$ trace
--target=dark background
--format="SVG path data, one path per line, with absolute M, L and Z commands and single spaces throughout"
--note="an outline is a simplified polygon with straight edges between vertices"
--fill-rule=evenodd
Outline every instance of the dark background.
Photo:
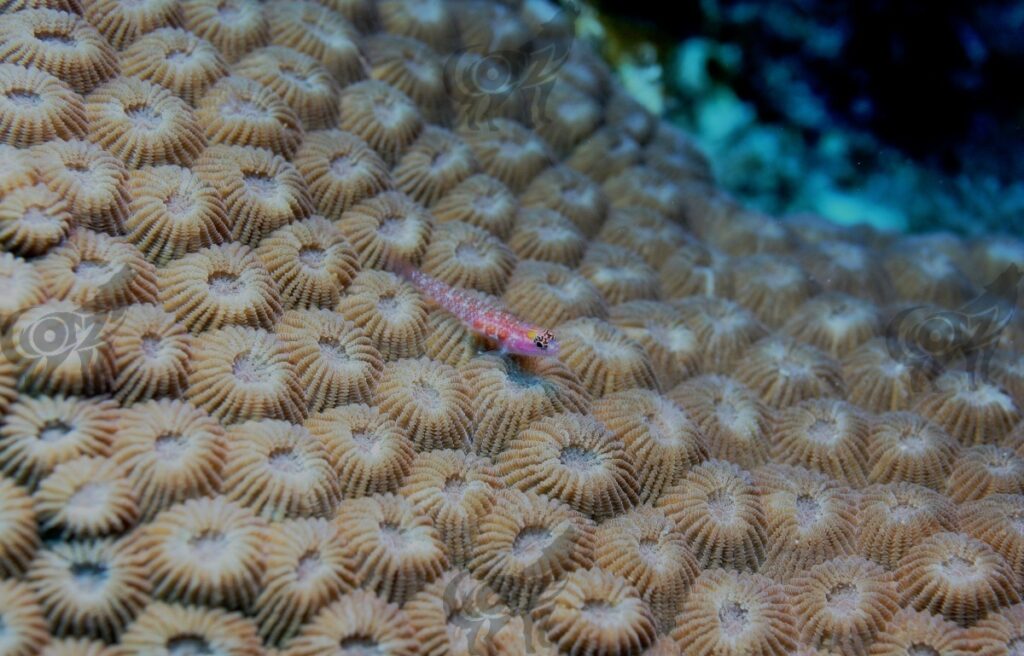
M 728 82 L 742 97 L 753 102 L 764 120 L 786 121 L 785 90 L 768 82 L 767 67 L 783 65 L 796 72 L 825 103 L 831 121 L 867 131 L 922 163 L 953 175 L 967 171 L 982 172 L 1006 179 L 1024 177 L 1024 102 L 1024 2 L 980 0 L 973 2 L 905 2 L 881 0 L 778 0 L 770 2 L 739 0 L 683 1 L 672 7 L 672 20 L 665 20 L 665 3 L 640 0 L 599 0 L 600 10 L 632 25 L 655 32 L 670 41 L 699 35 L 740 46 L 744 54 L 739 72 L 715 71 L 711 74 L 731 75 Z M 839 49 L 832 52 L 815 50 L 815 34 L 827 34 Z

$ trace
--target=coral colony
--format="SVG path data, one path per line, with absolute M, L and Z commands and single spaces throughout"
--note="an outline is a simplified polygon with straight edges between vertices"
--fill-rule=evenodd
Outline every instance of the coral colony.
M 574 16 L 545 0 L 3 0 L 0 7 L 0 650 L 4 656 L 255 655 L 783 655 L 1010 654 L 1024 645 L 1024 326 L 1016 293 L 1024 247 L 1010 240 L 895 235 L 808 218 L 787 224 L 746 208 L 718 188 L 708 161 L 687 136 L 634 101 L 590 44 L 574 36 Z

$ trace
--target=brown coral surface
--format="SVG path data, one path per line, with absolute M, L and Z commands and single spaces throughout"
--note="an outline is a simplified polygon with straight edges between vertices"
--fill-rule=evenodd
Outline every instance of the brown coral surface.
M 1019 311 L 992 336 L 963 323 L 983 283 L 1024 259 L 1022 241 L 998 236 L 893 235 L 810 216 L 775 219 L 728 196 L 693 139 L 632 97 L 579 17 L 559 0 L 0 0 L 0 654 L 43 656 L 396 654 L 401 656 L 974 655 L 1018 654 L 1024 640 L 1024 337 Z M 555 335 L 544 357 L 502 348 L 506 330 Z

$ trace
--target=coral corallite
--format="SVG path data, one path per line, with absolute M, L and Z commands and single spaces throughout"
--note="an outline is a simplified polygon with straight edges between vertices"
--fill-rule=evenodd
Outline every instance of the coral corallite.
M 964 449 L 955 462 L 947 481 L 946 493 L 956 502 L 960 503 L 984 498 L 993 494 L 1024 494 L 1024 459 L 1009 449 L 991 444 L 985 444 Z
M 498 492 L 493 511 L 480 521 L 479 536 L 469 567 L 474 577 L 491 587 L 514 611 L 529 611 L 545 588 L 571 571 L 589 568 L 594 564 L 595 530 L 593 521 L 563 503 L 535 493 L 515 490 L 503 490 Z
M 548 639 L 564 653 L 586 652 L 598 656 L 610 656 L 622 654 L 640 654 L 655 641 L 656 633 L 654 619 L 651 609 L 634 586 L 621 577 L 596 568 L 573 571 L 562 581 L 542 593 L 530 615 L 537 622 Z
M 514 627 L 512 616 L 496 593 L 464 571 L 452 569 L 418 593 L 403 606 L 423 656 L 444 656 L 449 655 L 468 656 L 474 653 L 516 653 L 509 650 L 502 651 L 502 640 L 522 625 Z M 509 623 L 491 625 L 485 630 L 480 630 L 488 618 L 509 618 Z
M 710 457 L 731 462 L 751 471 L 769 460 L 772 413 L 749 388 L 728 377 L 717 375 L 696 377 L 684 382 L 668 392 L 666 396 L 684 408 L 692 420 L 696 423 L 704 437 L 704 443 Z
M 287 643 L 284 653 L 288 656 L 319 656 L 326 653 L 359 649 L 370 649 L 397 656 L 415 656 L 420 653 L 408 616 L 397 605 L 369 591 L 355 590 L 343 596 L 323 609 L 301 628 L 299 634 Z
M 489 176 L 478 174 L 470 177 L 458 184 L 431 207 L 431 211 L 440 222 L 461 221 L 484 229 L 503 240 L 508 237 L 514 226 L 518 206 L 516 198 L 504 184 Z
M 593 415 L 609 429 L 613 436 L 622 442 L 627 458 L 633 463 L 639 489 L 639 503 L 655 502 L 666 489 L 678 483 L 690 469 L 709 459 L 704 434 L 686 411 L 671 400 L 651 390 L 636 389 L 609 394 L 594 404 Z
M 808 399 L 845 397 L 846 390 L 839 363 L 818 349 L 784 337 L 768 337 L 751 346 L 735 371 L 736 379 L 757 392 L 765 403 L 777 409 L 783 408 Z
M 346 85 L 363 79 L 366 75 L 366 64 L 358 45 L 357 32 L 344 18 L 328 7 L 308 2 L 282 2 L 268 7 L 266 12 L 270 29 L 272 43 L 289 48 L 310 56 L 322 64 L 340 85 Z
M 159 514 L 154 521 L 142 527 L 134 540 L 140 555 L 146 563 L 154 597 L 168 601 L 189 604 L 206 604 L 233 609 L 248 609 L 258 595 L 264 565 L 267 524 L 251 510 L 221 497 L 201 497 L 173 506 Z
M 374 270 L 364 270 L 356 276 L 346 294 L 342 296 L 336 309 L 344 318 L 362 328 L 385 361 L 419 357 L 423 353 L 427 327 L 427 302 L 412 285 L 395 275 L 387 272 Z
M 190 401 L 224 423 L 234 423 L 250 419 L 275 418 L 295 422 L 300 421 L 306 416 L 306 404 L 300 382 L 283 343 L 274 335 L 261 330 L 230 326 L 225 328 L 204 333 L 195 342 L 193 367 L 190 373 L 187 396 Z
M 975 646 L 963 630 L 955 624 L 931 613 L 905 608 L 895 615 L 878 636 L 870 651 L 871 656 L 901 656 L 905 654 L 940 654 L 944 656 L 967 656 L 975 653 Z
M 357 136 L 340 130 L 326 130 L 307 133 L 293 160 L 296 167 L 308 183 L 311 195 L 319 212 L 329 220 L 335 221 L 341 218 L 343 213 L 359 202 L 373 197 L 391 188 L 391 176 L 386 164 L 379 155 Z
M 607 318 L 608 308 L 598 289 L 584 277 L 569 267 L 558 263 L 523 259 L 515 269 L 502 299 L 514 313 L 526 320 L 545 325 L 556 325 L 575 319 L 588 317 Z
M 563 413 L 548 417 L 542 417 L 525 426 L 496 459 L 497 470 L 506 484 L 525 491 L 530 490 L 561 500 L 578 511 L 599 520 L 623 513 L 633 507 L 638 501 L 639 489 L 634 468 L 628 457 L 623 444 L 603 424 L 591 417 L 574 413 Z
M 148 303 L 156 301 L 157 287 L 157 273 L 154 266 L 146 261 L 135 247 L 109 235 L 80 228 L 69 236 L 60 247 L 54 249 L 36 265 L 44 278 L 49 295 L 55 299 L 71 301 L 85 308 L 98 311 L 111 310 L 133 303 Z
M 340 485 L 330 464 L 327 449 L 321 441 L 314 439 L 305 427 L 278 420 L 251 421 L 233 426 L 227 430 L 223 490 L 228 498 L 246 506 L 269 521 L 303 517 L 330 517 L 341 500 Z
M 316 60 L 305 54 L 289 48 L 278 46 L 268 46 L 250 53 L 234 66 L 233 73 L 260 83 L 273 91 L 293 109 L 307 131 L 334 127 L 338 119 L 338 84 L 326 69 Z
M 149 261 L 162 265 L 203 248 L 220 244 L 230 240 L 230 229 L 223 201 L 214 187 L 186 168 L 174 166 L 143 167 L 131 172 L 128 183 L 129 212 L 126 221 L 128 240 L 138 248 Z
M 507 246 L 485 230 L 472 225 L 454 221 L 441 224 L 434 232 L 431 241 L 423 257 L 423 271 L 446 283 L 457 287 L 475 289 L 488 294 L 499 295 L 503 292 L 517 262 L 517 258 Z
M 36 529 L 36 522 L 32 500 L 27 491 L 4 476 L 0 481 L 0 574 L 4 577 L 16 577 L 25 571 L 34 556 L 40 541 Z
M 128 174 L 122 162 L 98 146 L 82 140 L 63 141 L 58 140 L 46 143 L 33 150 L 41 180 L 50 188 L 65 198 L 78 225 L 99 231 L 115 234 L 123 233 L 128 213 Z
M 0 60 L 38 69 L 62 80 L 77 93 L 85 95 L 98 85 L 116 75 L 118 68 L 117 53 L 88 21 L 75 12 L 59 11 L 52 8 L 32 8 L 5 14 L 5 19 L 0 25 L 0 41 L 4 44 L 0 52 Z
M 192 340 L 184 326 L 176 322 L 173 315 L 153 304 L 136 304 L 128 307 L 121 318 L 114 327 L 110 338 L 118 376 L 114 382 L 114 395 L 124 405 L 159 397 L 180 397 L 185 393 Z
M 566 217 L 585 235 L 592 236 L 596 234 L 604 221 L 607 212 L 608 200 L 600 186 L 586 176 L 564 166 L 556 166 L 545 171 L 542 175 L 538 176 L 520 196 L 520 202 L 524 208 L 540 208 L 552 210 Z
M 960 525 L 955 504 L 947 497 L 931 489 L 910 483 L 896 483 L 885 485 L 876 485 L 863 489 L 860 501 L 859 519 L 860 531 L 858 536 L 859 552 L 889 569 L 895 569 L 910 549 L 926 538 L 937 533 L 959 530 Z
M 945 488 L 960 448 L 959 444 L 941 428 L 913 413 L 905 412 L 893 412 L 876 416 L 871 424 L 868 440 L 868 479 L 870 483 L 911 482 L 941 491 Z
M 423 129 L 423 120 L 419 110 L 409 97 L 397 89 L 376 80 L 367 80 L 350 85 L 343 90 L 339 99 L 341 111 L 339 127 L 359 137 L 378 153 L 389 166 L 393 166 L 400 161 L 402 155 L 415 141 Z
M 490 459 L 455 450 L 436 450 L 416 455 L 400 493 L 431 517 L 453 565 L 461 567 L 469 561 L 476 543 L 480 524 L 491 511 L 495 502 L 496 492 L 502 484 Z
M 384 366 L 382 357 L 367 335 L 358 326 L 327 310 L 293 310 L 285 313 L 277 327 L 278 335 L 294 366 L 304 392 L 309 411 L 314 412 L 349 403 L 368 403 L 372 398 Z
M 523 427 L 535 419 L 563 412 L 586 413 L 590 407 L 590 397 L 576 377 L 565 365 L 555 358 L 521 358 L 491 354 L 481 354 L 473 357 L 461 368 L 471 395 L 473 426 L 473 448 L 475 452 L 493 457 L 505 449 Z
M 137 497 L 141 517 L 148 521 L 161 511 L 190 498 L 216 494 L 220 490 L 225 457 L 225 434 L 219 423 L 204 412 L 178 400 L 161 400 L 137 404 L 123 411 L 112 455 L 113 459 L 125 470 Z
M 145 564 L 132 549 L 130 542 L 105 540 L 58 543 L 39 553 L 26 578 L 38 594 L 54 636 L 87 636 L 99 638 L 109 642 L 114 641 L 149 601 L 150 584 L 146 577 Z
M 237 62 L 240 58 L 250 51 L 265 44 L 269 39 L 269 26 L 261 6 L 253 0 L 184 0 L 181 4 L 184 17 L 185 27 L 198 36 L 211 42 L 222 54 L 229 63 Z
M 236 324 L 270 329 L 282 310 L 281 297 L 272 277 L 253 250 L 242 244 L 232 242 L 222 245 L 208 247 L 172 262 L 160 272 L 159 295 L 165 310 L 174 314 L 181 323 L 193 333 Z
M 963 444 L 968 445 L 999 443 L 1021 419 L 1021 413 L 1010 395 L 997 384 L 965 371 L 950 370 L 934 381 L 934 389 L 922 394 L 912 408 L 917 412 L 940 425 Z
M 477 171 L 478 165 L 470 148 L 456 135 L 437 127 L 428 127 L 408 149 L 394 167 L 393 174 L 396 187 L 415 201 L 429 207 Z
M 5 357 L 10 358 L 19 370 L 19 388 L 28 394 L 97 395 L 109 391 L 114 381 L 114 357 L 112 347 L 106 339 L 109 328 L 109 315 L 104 312 L 96 312 L 68 301 L 55 301 L 51 300 L 27 310 L 15 320 L 5 340 Z M 55 336 L 63 337 L 58 357 L 52 357 L 47 340 Z M 78 334 L 92 336 L 80 341 L 67 339 L 68 327 L 73 325 Z
M 1013 495 L 995 494 L 981 500 L 962 504 L 959 509 L 962 528 L 964 532 L 988 544 L 1002 556 L 1017 575 L 1019 581 L 1024 580 L 1024 495 L 1019 494 Z
M 86 115 L 89 125 L 88 138 L 122 160 L 128 168 L 165 164 L 190 166 L 205 146 L 205 138 L 194 111 L 182 100 L 163 87 L 135 78 L 119 77 L 97 88 L 86 97 Z
M 433 229 L 434 219 L 427 211 L 399 192 L 385 192 L 357 203 L 344 212 L 336 224 L 342 233 L 355 249 L 364 268 L 388 266 L 396 260 L 417 264 L 425 252 Z
M 973 627 L 964 632 L 964 641 L 972 646 L 978 656 L 1015 656 L 1013 651 L 1019 651 L 1024 642 L 1024 605 L 1018 604 L 987 616 Z
M 106 458 L 86 456 L 60 464 L 40 484 L 34 495 L 35 508 L 41 531 L 54 531 L 66 538 L 86 538 L 121 534 L 133 527 L 138 519 L 139 510 L 135 494 L 128 479 L 114 461 Z
M 860 557 L 847 557 L 828 561 L 812 568 L 797 576 L 792 583 L 793 608 L 802 643 L 829 649 L 844 654 L 867 656 L 869 647 L 875 637 L 899 610 L 900 593 L 895 578 L 878 565 Z
M 284 157 L 292 157 L 303 138 L 302 124 L 297 114 L 276 93 L 257 82 L 238 76 L 227 76 L 212 86 L 196 103 L 196 114 L 209 144 L 218 144 L 264 148 Z
M 662 512 L 649 506 L 640 506 L 630 512 L 606 521 L 599 525 L 595 534 L 595 564 L 602 569 L 622 577 L 636 587 L 642 597 L 650 606 L 659 632 L 666 633 L 670 631 L 694 580 L 700 574 L 700 569 L 688 546 L 684 536 Z
M 82 456 L 108 456 L 116 432 L 119 428 L 119 411 L 115 402 L 107 400 L 83 399 L 72 397 L 19 396 L 10 407 L 0 431 L 0 470 L 7 477 L 34 490 L 41 479 L 49 475 L 56 466 Z
M 238 613 L 225 611 L 221 608 L 205 608 L 198 606 L 152 602 L 122 636 L 121 645 L 128 653 L 145 654 L 171 653 L 180 648 L 223 653 L 241 656 L 258 656 L 262 649 L 260 638 L 252 621 Z
M 387 83 L 396 88 L 410 98 L 419 108 L 425 121 L 442 127 L 451 123 L 451 108 L 444 78 L 444 68 L 446 61 L 432 48 L 416 39 L 380 33 L 363 39 L 361 46 L 369 65 L 371 78 Z M 427 127 L 425 133 L 435 128 Z
M 858 517 L 858 500 L 853 490 L 822 474 L 798 467 L 774 464 L 757 469 L 756 476 L 761 491 L 767 524 L 767 557 L 759 572 L 784 583 L 829 559 L 855 555 L 857 551 Z
M 826 399 L 814 399 L 791 406 L 780 412 L 776 420 L 773 439 L 773 453 L 775 461 L 784 464 L 804 466 L 819 471 L 856 488 L 862 487 L 867 484 L 869 425 L 859 408 L 845 402 Z
M 265 564 L 260 594 L 253 607 L 261 635 L 269 644 L 282 644 L 295 635 L 303 624 L 314 617 L 318 611 L 355 587 L 354 565 L 340 537 L 338 528 L 325 519 L 297 519 L 271 524 L 267 532 Z
M 685 323 L 695 333 L 703 354 L 701 369 L 704 373 L 716 373 L 732 376 L 740 380 L 739 360 L 750 346 L 762 338 L 767 332 L 764 326 L 748 311 L 732 301 L 714 297 L 691 297 L 678 304 Z
M 344 500 L 334 519 L 355 560 L 357 578 L 365 589 L 371 590 L 397 604 L 403 603 L 441 575 L 449 563 L 443 544 L 429 516 L 419 508 L 403 497 L 390 494 Z
M 0 623 L 3 627 L 3 632 L 0 636 L 0 644 L 4 649 L 5 654 L 12 656 L 36 656 L 50 640 L 45 616 L 37 595 L 27 584 L 16 579 L 0 579 Z
M 405 430 L 418 450 L 452 449 L 469 447 L 472 415 L 468 385 L 460 370 L 424 358 L 399 360 L 385 365 L 376 393 L 377 406 Z
M 582 318 L 564 323 L 558 327 L 558 338 L 561 343 L 559 358 L 576 374 L 593 397 L 600 397 L 610 393 L 636 388 L 657 389 L 657 381 L 650 360 L 642 347 L 609 323 L 591 318 Z
M 718 569 L 708 569 L 697 578 L 672 633 L 681 653 L 687 656 L 781 656 L 795 652 L 799 632 L 785 589 L 780 585 L 761 575 Z
M 209 43 L 182 29 L 162 28 L 145 35 L 124 51 L 122 65 L 122 71 L 124 75 L 149 81 L 167 89 L 193 106 L 216 81 L 227 74 L 227 66 L 219 52 Z
M 667 391 L 685 379 L 699 373 L 702 353 L 695 332 L 686 324 L 678 310 L 670 305 L 654 301 L 637 300 L 612 306 L 610 313 L 610 322 L 643 346 L 651 361 L 661 388 Z
M 214 145 L 206 149 L 197 160 L 194 170 L 199 177 L 218 191 L 224 202 L 232 239 L 256 247 L 261 239 L 275 230 L 294 221 L 305 219 L 313 213 L 313 205 L 305 180 L 294 166 L 282 157 L 265 150 L 248 146 Z
M 912 546 L 900 560 L 896 574 L 904 606 L 936 613 L 962 626 L 969 626 L 1000 607 L 1020 603 L 1020 595 L 1015 574 L 1002 556 L 985 543 L 962 533 L 943 532 L 933 535 Z
M 0 133 L 3 143 L 20 149 L 44 143 L 52 139 L 74 139 L 85 135 L 87 118 L 83 99 L 58 79 L 38 69 L 31 69 L 11 64 L 0 64 Z
M 843 375 L 848 385 L 848 399 L 867 410 L 874 412 L 892 412 L 909 410 L 916 398 L 926 390 L 933 377 L 934 365 L 927 353 L 908 344 L 899 344 L 899 348 L 893 349 L 889 340 L 878 338 L 866 342 L 845 356 L 842 362 Z
M 377 408 L 359 404 L 349 404 L 314 414 L 308 418 L 305 425 L 311 434 L 323 444 L 327 452 L 328 460 L 337 477 L 343 498 L 353 498 L 388 492 L 395 492 L 409 473 L 415 454 L 413 444 L 404 430 Z
M 656 503 L 656 507 L 672 520 L 683 533 L 702 568 L 706 569 L 722 567 L 738 570 L 756 571 L 765 560 L 767 539 L 767 520 L 763 503 L 757 484 L 751 474 L 730 463 L 712 460 L 690 470 L 678 484 L 668 489 Z

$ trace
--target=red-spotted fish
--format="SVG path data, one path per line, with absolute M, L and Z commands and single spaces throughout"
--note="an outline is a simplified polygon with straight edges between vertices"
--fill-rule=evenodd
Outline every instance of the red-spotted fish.
M 551 330 L 542 328 L 521 320 L 484 295 L 454 287 L 425 273 L 406 262 L 391 263 L 390 269 L 408 281 L 429 299 L 455 316 L 473 331 L 495 342 L 503 353 L 530 356 L 552 356 L 557 354 L 559 346 Z

